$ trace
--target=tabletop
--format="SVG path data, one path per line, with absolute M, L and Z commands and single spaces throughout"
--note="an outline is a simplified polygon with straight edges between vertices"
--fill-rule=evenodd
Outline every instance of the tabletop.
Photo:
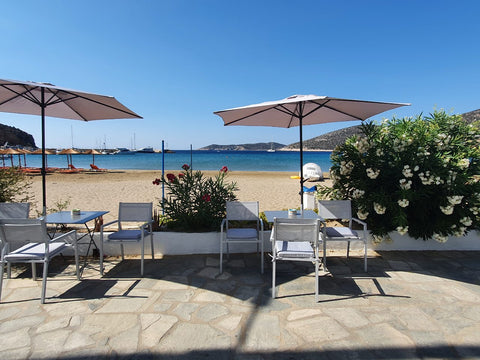
M 279 211 L 264 211 L 268 223 L 273 223 L 275 217 L 280 218 L 289 218 L 288 214 L 288 210 L 283 210 Z M 317 213 L 315 211 L 311 210 L 303 210 L 303 211 L 300 215 L 300 211 L 297 211 L 297 215 L 296 218 L 312 219 L 316 219 L 319 218 Z
M 51 224 L 85 224 L 85 223 L 95 219 L 108 213 L 108 211 L 81 211 L 79 215 L 74 215 L 69 211 L 62 211 L 46 215 L 45 222 Z

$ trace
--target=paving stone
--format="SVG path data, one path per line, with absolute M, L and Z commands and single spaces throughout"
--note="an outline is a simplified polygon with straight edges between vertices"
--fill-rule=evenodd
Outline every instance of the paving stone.
M 22 327 L 22 328 L 5 333 L 0 336 L 0 347 L 1 351 L 21 348 L 25 347 L 30 346 L 31 342 L 30 337 L 28 333 L 29 327 Z
M 198 302 L 212 302 L 221 303 L 225 302 L 226 298 L 226 296 L 225 295 L 210 291 L 203 291 L 199 293 L 191 300 Z
M 147 302 L 148 298 L 126 298 L 120 297 L 122 298 L 114 298 L 109 300 L 100 308 L 96 312 L 97 314 L 102 313 L 129 313 L 137 311 Z
M 291 311 L 288 315 L 287 320 L 289 321 L 293 321 L 298 320 L 304 318 L 310 318 L 322 314 L 322 311 L 318 309 L 300 309 L 302 310 L 297 310 Z
M 278 316 L 267 314 L 256 314 L 252 319 L 248 319 L 246 327 L 243 331 L 246 333 L 245 343 L 242 345 L 241 349 L 245 351 L 261 351 L 278 349 L 281 342 L 280 333 L 280 324 Z
M 150 348 L 158 344 L 160 340 L 165 334 L 166 332 L 170 330 L 173 325 L 178 322 L 177 318 L 173 316 L 153 314 L 142 314 L 140 315 L 142 329 L 141 336 L 141 344 L 145 347 Z
M 386 348 L 390 349 L 395 348 L 408 348 L 415 349 L 415 344 L 407 335 L 396 329 L 390 324 L 383 323 L 381 324 L 376 324 L 369 326 L 368 331 L 361 329 L 355 330 L 355 334 L 366 348 L 370 348 L 377 349 Z
M 45 319 L 45 315 L 39 315 L 35 315 L 22 317 L 21 321 L 17 319 L 9 320 L 5 321 L 0 324 L 0 333 L 9 333 L 16 330 L 27 327 L 29 328 L 34 327 L 46 320 Z
M 84 318 L 83 322 L 78 331 L 91 335 L 98 334 L 97 341 L 99 337 L 106 336 L 106 337 L 120 333 L 132 328 L 137 324 L 138 319 L 138 315 L 134 313 L 126 314 L 121 314 L 113 313 L 111 314 L 96 314 L 93 316 L 88 316 Z
M 194 290 L 192 289 L 186 289 L 184 290 L 173 290 L 167 291 L 164 293 L 162 297 L 162 301 L 173 302 L 188 302 L 194 295 Z
M 239 325 L 242 319 L 242 315 L 230 315 L 218 322 L 217 325 L 222 328 L 228 331 L 233 331 L 238 328 Z
M 214 279 L 218 277 L 220 275 L 219 272 L 219 268 L 207 267 L 198 272 L 197 274 L 198 276 L 205 277 L 210 279 Z
M 134 353 L 137 351 L 139 343 L 140 326 L 137 325 L 132 328 L 128 329 L 128 330 L 109 337 L 108 342 L 109 347 L 114 350 L 118 354 L 125 354 Z
M 95 340 L 94 340 L 88 335 L 77 331 L 73 331 L 66 340 L 64 345 L 63 350 L 67 352 L 73 351 L 79 349 L 83 349 L 87 347 L 91 346 L 95 344 Z
M 357 328 L 365 326 L 369 324 L 369 322 L 367 318 L 363 316 L 360 312 L 355 309 L 346 307 L 340 308 L 328 308 L 324 310 L 324 313 L 331 317 L 337 321 L 341 324 L 348 328 Z
M 215 329 L 208 325 L 202 324 L 184 323 L 180 323 L 161 340 L 157 348 L 168 353 L 183 353 L 191 351 L 198 351 L 212 349 L 220 350 L 223 349 L 228 349 L 232 344 L 230 336 L 229 336 L 217 329 Z
M 313 342 L 336 341 L 349 336 L 349 332 L 344 329 L 337 321 L 327 316 L 314 316 L 309 318 L 291 321 L 286 324 L 286 329 L 294 333 L 299 337 L 303 339 L 307 342 Z
M 33 339 L 32 354 L 32 358 L 41 357 L 49 357 L 53 358 L 60 354 L 64 351 L 64 346 L 66 341 L 72 332 L 71 330 L 65 329 L 60 329 L 58 330 L 39 334 Z
M 199 319 L 205 322 L 209 322 L 212 320 L 229 313 L 228 309 L 224 306 L 217 304 L 208 304 L 203 306 L 196 312 L 195 316 Z
M 219 266 L 220 260 L 219 262 L 219 257 L 210 257 L 210 256 L 206 258 L 206 266 L 209 267 L 214 267 L 218 268 Z
M 152 290 L 184 290 L 189 288 L 188 281 L 188 277 L 184 276 L 167 276 L 160 280 L 157 280 L 157 283 L 153 286 Z
M 71 321 L 71 317 L 67 316 L 65 317 L 50 319 L 37 327 L 36 329 L 36 333 L 41 333 L 55 330 L 65 328 L 69 326 Z

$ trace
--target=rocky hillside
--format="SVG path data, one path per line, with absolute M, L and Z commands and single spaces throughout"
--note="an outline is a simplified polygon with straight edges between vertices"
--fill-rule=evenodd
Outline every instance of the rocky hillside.
M 3 146 L 7 141 L 9 146 L 16 146 L 29 147 L 36 148 L 35 142 L 33 136 L 17 128 L 1 124 L 0 125 L 0 146 Z
M 226 145 L 222 145 L 214 144 L 200 148 L 199 150 L 236 150 L 243 151 L 241 150 L 258 151 L 264 151 L 268 150 L 272 148 L 276 150 L 280 149 L 285 147 L 285 144 L 283 144 L 272 142 L 267 143 L 260 143 L 246 144 Z
M 471 123 L 475 121 L 480 121 L 480 108 L 479 110 L 475 110 L 467 113 L 462 114 L 462 115 L 464 119 L 467 123 Z
M 338 145 L 344 143 L 346 139 L 352 136 L 360 133 L 360 126 L 352 126 L 327 133 L 311 139 L 303 141 L 303 150 L 332 150 Z M 284 149 L 299 149 L 299 142 L 288 145 Z

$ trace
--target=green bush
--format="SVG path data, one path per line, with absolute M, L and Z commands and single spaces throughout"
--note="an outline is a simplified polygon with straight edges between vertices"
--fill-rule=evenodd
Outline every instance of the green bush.
M 0 169 L 0 202 L 27 202 L 32 200 L 32 197 L 28 195 L 28 190 L 31 184 L 28 180 L 25 175 L 18 171 L 18 169 L 14 167 L 10 168 L 4 168 Z
M 228 171 L 227 167 L 223 167 L 215 177 L 205 177 L 201 171 L 194 171 L 185 164 L 182 171 L 177 175 L 170 173 L 166 175 L 166 179 L 156 179 L 152 182 L 157 185 L 164 183 L 169 196 L 159 203 L 163 208 L 167 221 L 167 225 L 170 230 L 192 232 L 196 232 L 218 230 L 221 222 L 225 215 L 226 207 L 226 201 L 232 201 L 237 199 L 234 193 L 237 189 L 236 182 L 229 183 L 225 181 Z
M 435 111 L 431 116 L 386 120 L 379 125 L 367 123 L 362 126 L 362 136 L 349 138 L 344 145 L 338 147 L 332 154 L 331 176 L 333 180 L 333 188 L 321 187 L 316 196 L 338 199 L 351 199 L 357 217 L 366 221 L 376 241 L 382 241 L 392 230 L 416 238 L 427 239 L 431 238 L 444 243 L 449 235 L 462 236 L 471 229 L 478 228 L 480 205 L 480 185 L 479 180 L 480 170 L 479 129 L 478 124 L 467 124 L 460 115 L 449 115 L 442 111 Z

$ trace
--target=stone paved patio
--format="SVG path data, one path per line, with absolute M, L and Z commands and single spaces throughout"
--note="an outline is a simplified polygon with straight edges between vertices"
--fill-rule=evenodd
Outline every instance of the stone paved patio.
M 480 252 L 384 252 L 369 255 L 369 273 L 362 272 L 362 258 L 329 257 L 329 273 L 320 272 L 320 303 L 314 303 L 314 275 L 310 264 L 285 263 L 278 266 L 278 299 L 271 299 L 271 266 L 266 264 L 265 275 L 260 274 L 257 254 L 232 256 L 223 274 L 218 276 L 218 256 L 174 256 L 146 262 L 146 277 L 139 278 L 139 259 L 108 259 L 106 276 L 99 278 L 98 262 L 90 259 L 91 268 L 86 270 L 82 281 L 75 281 L 71 259 L 58 259 L 52 266 L 47 288 L 47 304 L 40 305 L 40 281 L 35 282 L 28 278 L 32 274 L 28 268 L 18 268 L 15 278 L 5 282 L 0 310 L 0 359 L 70 359 L 103 358 L 134 359 L 319 359 L 471 359 L 480 358 Z

